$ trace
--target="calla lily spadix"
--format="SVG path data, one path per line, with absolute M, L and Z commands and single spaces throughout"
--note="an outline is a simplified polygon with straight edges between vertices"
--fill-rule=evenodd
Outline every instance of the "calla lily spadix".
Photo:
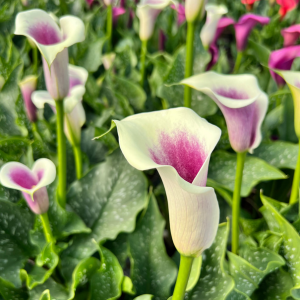
M 55 166 L 51 160 L 43 158 L 36 161 L 33 166 L 31 170 L 26 166 L 18 162 L 10 162 L 3 165 L 0 171 L 0 181 L 3 186 L 21 191 L 28 205 L 32 211 L 36 214 L 43 214 L 48 211 L 49 205 L 49 201 L 46 186 L 50 184 L 55 180 L 56 174 L 56 170 Z
M 219 209 L 217 199 L 213 188 L 206 187 L 207 175 L 210 156 L 220 138 L 221 130 L 200 117 L 193 111 L 187 108 L 177 108 L 154 112 L 138 114 L 126 118 L 120 121 L 113 120 L 118 129 L 120 147 L 126 159 L 135 169 L 142 170 L 157 169 L 162 179 L 167 194 L 172 238 L 177 249 L 184 256 L 197 257 L 206 249 L 210 247 L 215 237 L 219 221 Z
M 197 75 L 187 78 L 180 82 L 206 94 L 217 104 L 223 113 L 227 124 L 231 146 L 237 152 L 242 152 L 247 151 L 251 152 L 258 147 L 261 141 L 261 125 L 267 111 L 268 103 L 268 97 L 259 87 L 256 77 L 252 75 L 223 75 L 213 72 L 208 72 Z
M 65 16 L 59 19 L 60 27 L 58 25 L 49 14 L 42 10 L 38 9 L 31 10 L 22 12 L 17 15 L 15 25 L 15 35 L 23 35 L 31 39 L 37 46 L 42 54 L 46 85 L 49 92 L 53 99 L 60 100 L 67 96 L 69 89 L 68 66 L 68 47 L 85 39 L 85 30 L 83 22 L 79 18 L 72 16 Z

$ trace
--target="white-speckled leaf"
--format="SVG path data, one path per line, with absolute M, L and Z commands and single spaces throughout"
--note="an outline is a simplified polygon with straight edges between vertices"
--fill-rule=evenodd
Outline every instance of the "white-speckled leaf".
M 0 277 L 0 299 L 9 300 L 27 300 L 28 298 L 28 294 L 26 288 L 23 287 L 19 288 L 13 287 L 15 286 L 11 283 L 5 280 Z

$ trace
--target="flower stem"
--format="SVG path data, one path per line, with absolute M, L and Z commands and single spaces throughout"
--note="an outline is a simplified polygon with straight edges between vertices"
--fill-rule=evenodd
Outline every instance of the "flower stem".
M 52 232 L 49 221 L 47 212 L 43 214 L 41 214 L 39 215 L 42 223 L 45 237 L 47 242 L 55 242 L 55 240 L 52 234 Z
M 107 8 L 107 22 L 106 29 L 108 45 L 107 49 L 108 54 L 112 49 L 112 28 L 113 24 L 112 9 L 112 5 L 108 5 Z
M 143 40 L 142 42 L 141 51 L 141 70 L 140 68 L 141 75 L 140 84 L 143 88 L 144 85 L 145 79 L 146 60 L 147 50 L 147 40 Z
M 33 57 L 34 73 L 37 74 L 38 72 L 38 49 L 37 47 L 33 47 L 32 49 L 33 53 Z
M 239 226 L 240 204 L 240 199 L 241 199 L 240 195 L 242 183 L 243 172 L 246 155 L 247 151 L 244 152 L 238 152 L 237 155 L 237 165 L 236 172 L 235 185 L 233 194 L 232 211 L 232 251 L 235 255 L 236 254 L 238 253 L 239 241 Z
M 180 264 L 179 270 L 172 300 L 180 300 L 184 299 L 184 297 L 191 270 L 192 265 L 194 258 L 192 257 L 188 257 L 181 255 Z
M 235 64 L 233 72 L 235 74 L 239 72 L 237 71 L 239 71 L 243 56 L 243 52 L 242 51 L 238 51 Z
M 299 192 L 299 188 L 300 174 L 300 139 L 299 141 L 299 145 L 298 156 L 297 163 L 294 175 L 293 181 L 291 194 L 289 202 L 291 204 L 295 204 L 297 201 L 298 196 Z
M 74 158 L 75 156 L 76 171 L 77 179 L 80 179 L 82 176 L 82 154 L 81 150 L 80 145 L 75 145 L 74 147 L 73 145 Z
M 193 52 L 194 38 L 195 26 L 195 22 L 187 22 L 187 30 L 186 51 L 186 61 L 185 74 L 185 78 L 187 78 L 191 76 L 193 72 Z M 191 106 L 192 90 L 190 87 L 186 86 L 184 88 L 184 106 L 190 108 Z
M 63 102 L 62 100 L 58 100 L 54 102 L 56 102 L 57 120 L 57 140 L 58 162 L 58 174 L 59 178 L 58 193 L 58 200 L 61 206 L 64 208 L 66 203 L 66 140 L 64 132 L 64 115 Z

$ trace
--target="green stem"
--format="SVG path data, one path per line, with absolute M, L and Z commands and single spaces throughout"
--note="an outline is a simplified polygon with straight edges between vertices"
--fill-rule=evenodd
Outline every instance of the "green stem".
M 147 40 L 143 40 L 142 42 L 141 51 L 141 70 L 140 68 L 141 75 L 140 84 L 143 88 L 144 85 L 145 79 L 146 60 L 147 50 Z
M 59 178 L 58 193 L 58 200 L 61 206 L 64 208 L 66 203 L 66 140 L 64 132 L 64 115 L 63 102 L 62 100 L 59 100 L 55 101 L 56 105 L 57 119 L 57 140 L 58 162 L 58 174 Z
M 107 50 L 108 54 L 111 50 L 112 48 L 112 32 L 113 24 L 112 9 L 112 5 L 108 5 L 110 6 L 107 6 L 107 23 L 106 27 L 107 39 L 108 45 Z
M 52 234 L 52 232 L 49 221 L 47 212 L 43 214 L 41 214 L 39 215 L 43 226 L 43 229 L 46 240 L 48 243 L 51 242 L 55 242 L 55 240 Z
M 38 49 L 36 46 L 32 48 L 33 54 L 33 59 L 34 69 L 34 73 L 37 74 L 38 72 Z
M 239 72 L 237 71 L 239 71 L 243 56 L 243 52 L 241 51 L 240 50 L 237 54 L 236 60 L 233 72 L 235 74 Z
M 300 174 L 300 141 L 299 139 L 299 143 L 298 158 L 297 163 L 294 175 L 293 181 L 291 194 L 289 203 L 291 204 L 295 204 L 297 201 L 298 196 L 299 192 L 299 188 Z
M 195 23 L 193 22 L 188 22 L 187 25 L 187 30 L 186 51 L 186 61 L 185 74 L 185 78 L 187 78 L 191 76 L 193 72 L 193 49 L 194 41 Z M 189 86 L 185 86 L 184 89 L 184 106 L 190 108 L 191 106 L 192 90 Z
M 180 264 L 179 270 L 175 287 L 174 292 L 172 298 L 172 300 L 180 300 L 184 299 L 184 297 L 186 289 L 190 274 L 192 265 L 194 258 L 192 257 L 188 257 L 181 255 Z
M 59 0 L 60 4 L 60 8 L 63 15 L 67 13 L 68 9 L 67 5 L 65 1 L 66 0 Z
M 82 154 L 81 150 L 80 145 L 75 145 L 77 146 L 73 146 L 74 158 L 75 156 L 76 171 L 77 179 L 80 179 L 82 176 Z
M 247 151 L 243 152 L 237 152 L 237 163 L 236 174 L 234 190 L 233 194 L 232 211 L 232 251 L 235 255 L 236 254 L 238 253 L 239 241 L 239 225 L 240 205 L 240 201 L 241 199 L 240 194 L 242 183 L 243 172 L 246 155 Z

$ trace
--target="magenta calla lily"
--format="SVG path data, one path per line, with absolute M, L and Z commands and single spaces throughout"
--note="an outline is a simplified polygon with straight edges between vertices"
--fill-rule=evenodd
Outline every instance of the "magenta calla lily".
M 284 79 L 273 71 L 272 69 L 285 70 L 290 70 L 292 66 L 293 62 L 295 58 L 300 56 L 300 45 L 296 45 L 298 46 L 292 46 L 274 51 L 270 54 L 269 61 L 268 65 L 269 65 L 271 75 L 276 82 L 278 86 L 283 86 L 285 83 Z
M 181 84 L 187 85 L 208 95 L 219 107 L 223 113 L 226 121 L 229 135 L 229 139 L 232 147 L 236 152 L 242 152 L 247 151 L 251 152 L 258 147 L 261 141 L 261 126 L 267 110 L 268 104 L 268 97 L 264 92 L 260 90 L 256 77 L 252 75 L 223 75 L 213 72 L 207 72 L 202 74 L 193 76 L 182 81 Z
M 56 170 L 55 166 L 51 160 L 43 158 L 36 161 L 33 166 L 31 170 L 26 166 L 18 162 L 9 162 L 2 166 L 0 173 L 0 181 L 3 186 L 21 191 L 28 205 L 32 211 L 36 214 L 42 214 L 48 211 L 49 205 L 49 201 L 46 186 L 50 184 L 55 180 L 56 174 Z
M 238 51 L 244 51 L 247 45 L 248 39 L 249 36 L 252 30 L 257 24 L 264 25 L 268 24 L 271 20 L 267 17 L 265 17 L 249 13 L 242 16 L 239 20 L 235 25 L 236 38 L 236 42 Z
M 65 16 L 59 19 L 60 27 L 58 25 L 49 14 L 42 10 L 38 9 L 35 9 L 19 13 L 16 18 L 15 27 L 16 25 L 15 34 L 18 35 L 23 35 L 31 39 L 37 46 L 42 54 L 46 85 L 48 91 L 54 100 L 62 100 L 68 93 L 69 89 L 68 66 L 68 47 L 85 39 L 85 30 L 83 22 L 79 18 L 72 16 Z
M 126 9 L 122 7 L 113 7 L 112 10 L 113 20 L 113 22 L 115 25 L 119 17 L 120 16 L 126 13 Z
M 178 26 L 179 26 L 186 21 L 185 11 L 185 7 L 181 4 L 180 3 L 176 5 L 171 5 L 171 8 L 175 10 L 177 13 L 177 22 Z
M 184 255 L 197 257 L 212 244 L 216 234 L 219 221 L 219 211 L 218 202 L 213 188 L 206 187 L 207 175 L 210 156 L 218 141 L 221 133 L 220 129 L 201 118 L 193 111 L 187 108 L 177 108 L 161 111 L 138 114 L 126 118 L 121 121 L 113 120 L 118 130 L 120 147 L 127 161 L 135 168 L 139 170 L 157 169 L 162 179 L 166 191 L 168 202 L 172 237 L 175 245 L 179 252 Z
M 281 33 L 284 39 L 284 47 L 286 47 L 290 46 L 295 45 L 300 36 L 300 24 L 296 24 L 282 30 Z
M 24 78 L 19 84 L 20 89 L 21 91 L 25 106 L 28 119 L 32 122 L 36 122 L 37 121 L 37 117 L 36 108 L 31 99 L 31 97 L 32 93 L 36 90 L 37 82 L 37 76 L 35 76 L 31 75 Z

